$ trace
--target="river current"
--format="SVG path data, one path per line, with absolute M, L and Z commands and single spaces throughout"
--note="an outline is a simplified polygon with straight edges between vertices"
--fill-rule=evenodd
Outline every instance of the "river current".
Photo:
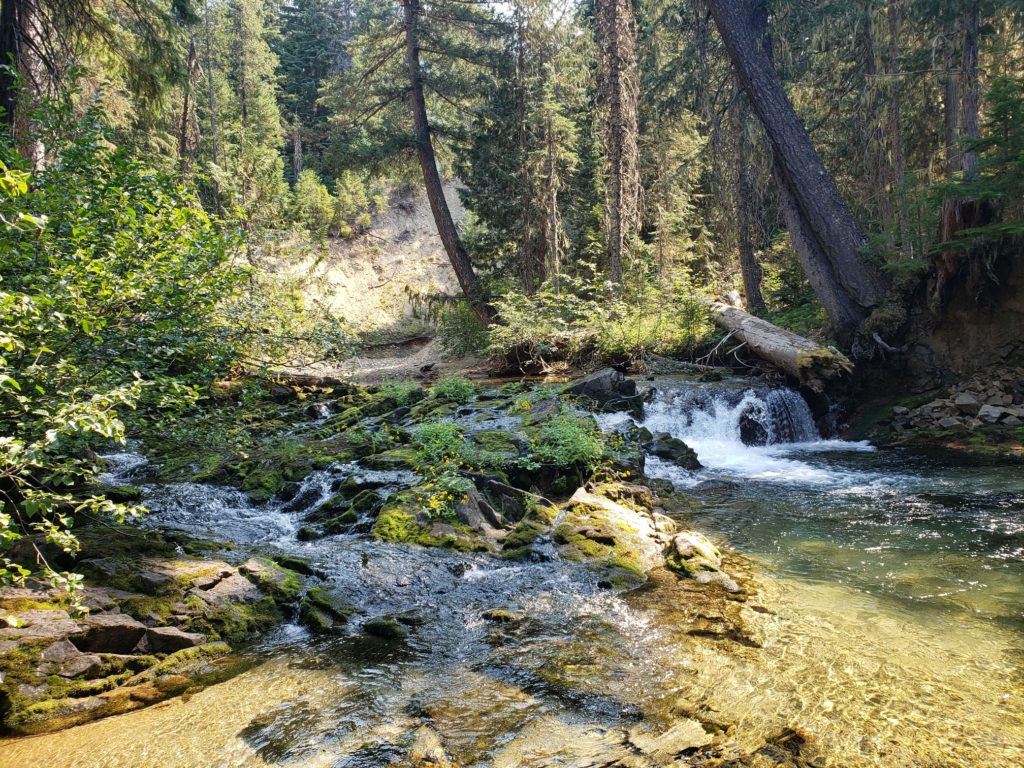
M 251 664 L 245 672 L 189 697 L 50 735 L 0 742 L 0 765 L 21 767 L 412 766 L 425 744 L 439 746 L 454 766 L 497 768 L 707 765 L 740 758 L 743 765 L 773 766 L 793 757 L 775 754 L 796 733 L 803 765 L 876 768 L 1019 767 L 1024 764 L 1024 477 L 1019 466 L 979 464 L 822 438 L 798 394 L 732 382 L 712 385 L 663 379 L 646 409 L 643 426 L 682 438 L 695 449 L 705 469 L 691 473 L 650 457 L 647 474 L 669 480 L 695 502 L 679 519 L 751 558 L 763 593 L 757 611 L 758 644 L 741 644 L 689 632 L 671 589 L 645 589 L 621 596 L 601 589 L 593 572 L 556 559 L 526 563 L 378 543 L 356 533 L 305 543 L 296 540 L 298 517 L 275 503 L 255 507 L 238 491 L 194 484 L 146 485 L 147 467 L 131 454 L 112 457 L 117 481 L 142 482 L 152 513 L 144 524 L 169 526 L 268 552 L 285 552 L 310 558 L 335 591 L 360 608 L 363 618 L 398 611 L 414 611 L 420 624 L 406 642 L 388 642 L 360 634 L 358 618 L 347 636 L 317 639 L 289 623 L 246 651 Z M 690 719 L 717 733 L 720 761 L 710 764 L 700 751 L 663 754 L 629 748 Z M 410 482 L 402 473 L 374 473 L 349 463 L 307 477 L 299 497 L 315 505 L 339 479 L 354 477 L 392 491 Z M 497 608 L 524 613 L 530 620 L 506 628 L 482 619 L 483 612 Z M 609 432 L 631 426 L 628 417 L 612 414 L 599 420 Z

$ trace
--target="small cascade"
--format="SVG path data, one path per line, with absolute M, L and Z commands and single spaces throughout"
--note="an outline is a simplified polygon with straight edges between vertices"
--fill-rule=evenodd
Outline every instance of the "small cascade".
M 694 439 L 741 443 L 745 445 L 772 445 L 782 443 L 816 442 L 820 437 L 808 405 L 798 393 L 789 389 L 740 388 L 733 386 L 700 385 L 659 389 L 654 401 L 648 405 L 644 424 L 649 430 L 668 432 L 681 439 Z

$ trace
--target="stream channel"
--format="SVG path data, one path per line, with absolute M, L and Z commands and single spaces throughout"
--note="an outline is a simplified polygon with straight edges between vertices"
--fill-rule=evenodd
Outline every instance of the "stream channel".
M 646 408 L 644 426 L 680 437 L 695 449 L 705 469 L 691 473 L 650 457 L 646 473 L 669 480 L 696 503 L 678 519 L 751 559 L 760 588 L 756 644 L 705 636 L 680 621 L 669 590 L 645 588 L 622 595 L 600 588 L 592 571 L 557 558 L 528 563 L 376 542 L 363 532 L 303 543 L 295 539 L 300 517 L 274 502 L 254 507 L 241 492 L 202 484 L 146 485 L 147 465 L 132 453 L 112 456 L 114 481 L 142 483 L 151 513 L 144 524 L 170 527 L 265 552 L 283 552 L 308 558 L 364 617 L 409 610 L 423 620 L 408 639 L 390 642 L 363 635 L 355 619 L 347 636 L 313 637 L 297 624 L 285 624 L 245 651 L 252 663 L 242 674 L 190 696 L 54 734 L 0 742 L 0 765 L 27 768 L 256 766 L 363 767 L 435 765 L 408 761 L 425 723 L 454 766 L 501 768 L 720 765 L 772 766 L 794 758 L 786 743 L 805 743 L 796 765 L 1019 768 L 1024 762 L 1024 479 L 1020 466 L 983 464 L 820 438 L 805 404 L 795 392 L 750 388 L 749 381 L 702 384 L 664 378 Z M 633 747 L 684 720 L 717 732 L 715 758 L 698 749 L 661 755 Z M 354 476 L 393 492 L 413 478 L 346 464 L 312 474 L 299 495 L 314 505 L 342 478 Z M 530 620 L 505 627 L 480 616 L 495 607 L 525 613 Z M 626 429 L 632 420 L 620 414 L 598 417 L 604 430 Z M 767 446 L 744 445 L 740 426 L 759 431 Z M 516 428 L 496 413 L 486 428 Z

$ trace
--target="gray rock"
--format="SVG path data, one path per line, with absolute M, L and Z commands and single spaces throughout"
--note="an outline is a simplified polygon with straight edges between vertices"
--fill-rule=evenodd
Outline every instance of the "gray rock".
M 981 407 L 981 403 L 976 396 L 970 393 L 963 393 L 955 397 L 954 404 L 960 412 L 964 413 L 971 416 L 977 415 Z
M 939 426 L 945 429 L 950 429 L 962 426 L 962 422 L 958 419 L 954 417 L 948 416 L 943 418 L 939 422 Z
M 82 654 L 68 659 L 62 665 L 58 674 L 62 677 L 66 678 L 83 677 L 90 677 L 101 671 L 103 664 L 101 659 L 98 655 L 90 654 Z
M 149 652 L 154 653 L 169 653 L 204 644 L 206 640 L 205 635 L 197 633 L 189 633 L 173 627 L 157 627 L 146 630 L 145 643 Z
M 1004 416 L 1004 411 L 1002 407 L 994 406 L 985 403 L 980 409 L 977 415 L 980 420 L 987 423 L 996 423 Z
M 57 661 L 62 662 L 81 653 L 78 648 L 68 640 L 60 640 L 45 648 L 40 655 L 40 659 L 44 661 Z
M 11 612 L 25 624 L 20 627 L 14 627 L 0 628 L 0 638 L 33 639 L 51 639 L 56 640 L 65 638 L 79 631 L 79 625 L 71 619 L 67 612 L 63 610 L 51 610 L 35 609 L 31 610 Z
M 1012 427 L 1016 427 L 1024 424 L 1024 421 L 1012 415 L 1008 415 L 1003 418 L 1001 422 L 1004 425 Z
M 686 469 L 700 469 L 702 465 L 698 461 L 696 453 L 684 442 L 666 433 L 655 433 L 651 441 L 644 445 L 644 448 L 657 457 L 670 461 Z
M 147 626 L 131 617 L 123 614 L 95 614 L 86 619 L 86 627 L 83 633 L 73 636 L 71 640 L 79 650 L 84 652 L 131 653 L 147 631 Z

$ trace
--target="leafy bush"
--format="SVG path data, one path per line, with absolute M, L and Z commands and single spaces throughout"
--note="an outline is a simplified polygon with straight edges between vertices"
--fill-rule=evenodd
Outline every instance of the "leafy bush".
M 466 378 L 456 375 L 451 375 L 440 378 L 431 389 L 431 397 L 436 400 L 456 404 L 464 404 L 470 401 L 475 393 L 475 386 Z
M 464 456 L 467 449 L 461 426 L 451 422 L 430 422 L 419 425 L 413 433 L 412 441 L 422 465 L 427 466 L 440 464 L 445 462 L 458 461 Z
M 554 417 L 545 423 L 533 445 L 533 457 L 538 463 L 564 468 L 576 466 L 591 472 L 603 456 L 605 451 L 600 432 L 592 420 L 575 414 L 564 414 Z
M 419 391 L 420 387 L 416 381 L 409 379 L 400 379 L 385 382 L 379 386 L 378 390 L 379 394 L 394 401 L 401 406 L 408 405 L 412 402 L 414 394 Z
M 335 230 L 340 237 L 349 237 L 364 230 L 370 225 L 373 211 L 378 210 L 384 205 L 384 197 L 380 188 L 374 189 L 366 179 L 351 171 L 346 171 L 335 181 L 335 191 L 333 217 L 332 221 Z
M 479 320 L 468 303 L 464 301 L 453 303 L 446 303 L 438 311 L 436 320 L 437 330 L 437 337 L 443 349 L 450 354 L 461 357 L 486 351 L 489 341 L 488 333 Z
M 143 406 L 164 409 L 190 405 L 200 388 L 227 370 L 237 357 L 236 340 L 217 312 L 225 297 L 234 291 L 245 275 L 231 263 L 241 239 L 206 215 L 194 197 L 168 178 L 150 172 L 104 142 L 100 126 L 86 118 L 80 136 L 29 187 L 26 175 L 2 165 L 0 213 L 6 225 L 0 231 L 0 442 L 0 555 L 0 582 L 23 582 L 31 572 L 11 559 L 11 549 L 20 542 L 28 544 L 45 577 L 58 586 L 73 589 L 80 580 L 72 574 L 56 574 L 37 548 L 41 539 L 69 553 L 78 547 L 70 528 L 81 515 L 121 518 L 141 511 L 111 502 L 92 489 L 103 464 L 88 447 L 125 440 L 124 410 Z
M 664 355 L 685 353 L 696 349 L 714 329 L 699 296 L 682 271 L 683 278 L 670 287 L 646 279 L 634 283 L 630 289 L 620 294 L 607 284 L 562 276 L 557 287 L 550 282 L 530 296 L 512 290 L 495 302 L 500 320 L 490 331 L 490 352 L 520 364 L 542 365 L 555 361 L 585 364 L 601 359 L 639 358 L 650 352 Z
M 446 471 L 437 475 L 418 489 L 417 501 L 423 505 L 425 516 L 431 520 L 451 519 L 454 515 L 456 504 L 466 501 L 469 492 L 473 487 L 472 482 L 453 471 Z

